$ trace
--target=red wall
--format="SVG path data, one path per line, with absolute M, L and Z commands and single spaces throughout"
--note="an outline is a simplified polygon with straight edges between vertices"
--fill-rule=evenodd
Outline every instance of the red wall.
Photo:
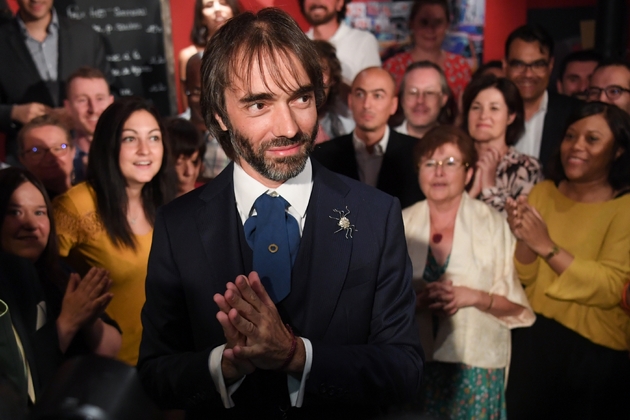
M 486 0 L 486 22 L 484 30 L 484 51 L 483 55 L 484 61 L 496 60 L 504 58 L 504 44 L 509 33 L 519 26 L 526 24 L 527 16 L 528 1 L 524 0 Z

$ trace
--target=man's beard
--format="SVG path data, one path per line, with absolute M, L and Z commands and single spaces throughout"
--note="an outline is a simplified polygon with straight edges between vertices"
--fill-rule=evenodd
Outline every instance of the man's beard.
M 331 11 L 320 17 L 312 18 L 310 13 L 315 7 L 311 7 L 308 13 L 304 13 L 305 18 L 311 26 L 316 26 L 325 24 L 337 18 L 337 13 L 334 9 Z
M 306 134 L 301 131 L 292 138 L 282 137 L 278 137 L 272 140 L 260 144 L 255 151 L 251 143 L 246 137 L 236 130 L 230 130 L 232 144 L 235 152 L 239 159 L 243 159 L 246 162 L 256 171 L 264 177 L 275 182 L 283 182 L 300 174 L 304 168 L 309 155 L 313 148 L 319 125 L 317 123 L 310 135 Z M 301 148 L 300 152 L 290 156 L 275 158 L 265 158 L 265 152 L 271 148 L 290 146 L 296 144 L 300 144 Z

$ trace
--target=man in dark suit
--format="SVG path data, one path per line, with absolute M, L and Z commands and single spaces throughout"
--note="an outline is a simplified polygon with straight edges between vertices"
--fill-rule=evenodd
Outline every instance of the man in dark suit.
M 559 150 L 559 146 L 564 136 L 565 124 L 572 111 L 581 103 L 576 99 L 553 92 L 547 90 L 554 63 L 553 56 L 554 43 L 552 38 L 542 27 L 525 25 L 518 28 L 509 35 L 505 45 L 505 58 L 503 62 L 506 77 L 516 84 L 523 100 L 525 113 L 525 133 L 515 146 L 518 151 L 538 158 L 546 171 L 554 154 Z
M 389 117 L 395 113 L 398 102 L 394 80 L 388 72 L 380 68 L 372 67 L 360 72 L 353 82 L 348 100 L 356 125 L 353 133 L 319 144 L 313 152 L 313 157 L 330 170 L 361 181 L 398 198 L 403 208 L 407 207 L 424 198 L 419 186 L 417 173 L 413 163 L 413 149 L 417 139 L 391 130 L 387 124 Z
M 8 135 L 7 152 L 12 155 L 16 154 L 15 136 L 21 125 L 38 116 L 49 113 L 52 108 L 63 106 L 65 94 L 64 81 L 77 69 L 82 66 L 96 67 L 106 75 L 110 67 L 106 61 L 104 44 L 100 36 L 87 25 L 58 16 L 52 5 L 53 0 L 46 0 L 36 3 L 25 0 L 17 0 L 20 7 L 13 21 L 0 26 L 0 56 L 8 63 L 0 67 L 0 130 Z
M 411 288 L 411 272 L 398 201 L 363 184 L 331 172 L 308 158 L 317 132 L 317 106 L 323 99 L 322 75 L 316 51 L 294 21 L 279 9 L 264 9 L 256 14 L 244 13 L 227 22 L 211 39 L 203 58 L 202 108 L 208 127 L 234 162 L 210 183 L 161 208 L 156 221 L 146 283 L 147 300 L 142 312 L 143 332 L 138 370 L 147 391 L 162 408 L 185 408 L 189 418 L 372 418 L 382 413 L 383 407 L 410 400 L 418 391 L 422 370 L 422 352 L 414 320 L 415 298 Z M 260 202 L 278 200 L 288 201 L 280 208 L 282 223 L 292 224 L 300 237 L 293 267 L 287 254 L 288 280 L 280 274 L 249 272 L 283 249 L 283 242 L 260 245 L 258 235 L 268 226 L 256 223 L 266 214 Z M 291 232 L 282 227 L 285 240 Z

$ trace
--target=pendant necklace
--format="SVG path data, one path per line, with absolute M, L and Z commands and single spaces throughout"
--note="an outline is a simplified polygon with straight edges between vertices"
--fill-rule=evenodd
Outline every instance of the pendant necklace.
M 434 233 L 432 237 L 432 241 L 436 244 L 440 243 L 443 237 L 443 235 L 439 233 Z

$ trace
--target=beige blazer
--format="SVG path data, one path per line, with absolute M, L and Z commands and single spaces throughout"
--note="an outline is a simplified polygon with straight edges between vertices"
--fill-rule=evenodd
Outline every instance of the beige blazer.
M 448 266 L 444 276 L 458 286 L 464 286 L 502 296 L 510 301 L 527 308 L 518 315 L 498 318 L 472 307 L 459 309 L 455 315 L 440 319 L 436 339 L 432 335 L 432 318 L 430 309 L 418 310 L 417 315 L 423 347 L 428 361 L 434 360 L 444 362 L 463 363 L 480 368 L 504 368 L 509 365 L 511 342 L 509 328 L 532 326 L 535 317 L 514 269 L 513 258 L 515 246 L 515 240 L 505 219 L 495 210 L 483 202 L 471 198 L 464 192 L 455 222 L 453 243 Z M 427 283 L 422 279 L 428 252 L 430 229 L 429 208 L 426 199 L 402 211 L 408 248 L 413 266 L 413 283 L 416 290 L 422 289 Z

